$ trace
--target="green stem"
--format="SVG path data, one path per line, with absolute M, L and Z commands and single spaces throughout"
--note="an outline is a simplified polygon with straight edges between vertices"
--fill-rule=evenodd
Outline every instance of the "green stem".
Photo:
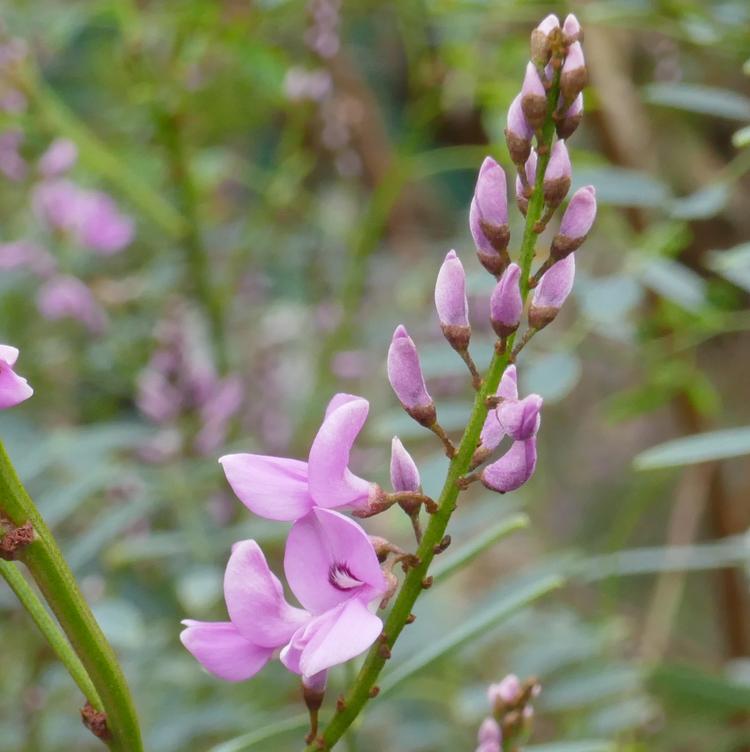
M 74 578 L 55 540 L 20 481 L 1 441 L 0 444 L 0 510 L 16 527 L 30 522 L 34 529 L 36 537 L 34 541 L 19 552 L 18 559 L 25 564 L 52 610 L 89 676 L 98 694 L 106 716 L 111 739 L 108 743 L 112 752 L 142 752 L 142 741 L 136 713 L 126 681 L 115 654 L 97 623 Z
M 0 560 L 0 574 L 6 581 L 34 622 L 58 658 L 70 675 L 85 697 L 97 711 L 102 711 L 103 707 L 98 694 L 88 674 L 66 638 L 37 595 L 21 573 L 16 565 L 11 562 Z
M 322 741 L 314 741 L 306 747 L 306 752 L 318 752 L 331 749 L 360 714 L 386 662 L 381 647 L 383 640 L 391 650 L 404 627 L 416 601 L 423 589 L 430 565 L 435 555 L 435 548 L 443 538 L 452 515 L 456 508 L 459 491 L 458 480 L 468 472 L 488 411 L 486 397 L 495 394 L 504 371 L 510 361 L 514 336 L 505 341 L 505 347 L 494 352 L 485 380 L 476 395 L 469 419 L 456 454 L 450 462 L 445 482 L 438 501 L 438 511 L 431 516 L 417 551 L 420 564 L 408 571 L 384 626 L 384 638 L 371 647 L 353 684 L 346 695 L 343 708 L 337 711 L 322 735 Z M 559 90 L 559 71 L 548 94 L 548 115 L 542 132 L 535 184 L 529 203 L 520 253 L 521 265 L 521 291 L 524 302 L 528 296 L 530 270 L 534 255 L 537 235 L 533 230 L 544 209 L 543 182 L 555 129 L 552 114 L 556 106 Z

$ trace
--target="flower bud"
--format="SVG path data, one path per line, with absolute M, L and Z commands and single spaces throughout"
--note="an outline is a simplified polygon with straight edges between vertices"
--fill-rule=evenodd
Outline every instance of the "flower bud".
M 556 132 L 559 139 L 567 139 L 575 132 L 581 121 L 583 116 L 583 94 L 580 92 L 571 105 L 556 122 Z M 562 101 L 560 107 L 565 106 Z
M 543 187 L 545 202 L 551 206 L 558 206 L 569 190 L 571 181 L 571 164 L 567 148 L 564 141 L 558 139 L 552 147 L 551 154 L 544 177 Z
M 303 697 L 308 710 L 312 713 L 316 713 L 322 705 L 325 695 L 327 676 L 327 670 L 324 670 L 310 676 L 302 675 L 302 681 Z
M 485 744 L 491 744 L 500 745 L 502 738 L 502 734 L 500 726 L 495 719 L 491 717 L 488 717 L 484 719 L 479 728 L 477 736 L 477 740 L 480 745 Z
M 497 408 L 497 417 L 501 428 L 505 433 L 516 441 L 522 441 L 532 438 L 538 431 L 541 420 L 540 414 L 543 402 L 542 398 L 536 394 L 532 394 L 521 400 L 505 400 Z
M 509 153 L 514 164 L 523 165 L 529 157 L 533 135 L 533 130 L 525 118 L 521 103 L 521 94 L 518 94 L 512 102 L 508 110 L 505 134 Z
M 536 178 L 537 155 L 534 150 L 530 154 L 523 171 L 528 185 L 533 189 Z M 529 198 L 527 195 L 523 184 L 520 175 L 517 175 L 515 185 L 517 204 L 524 217 L 527 211 Z
M 389 381 L 397 397 L 408 414 L 424 426 L 430 426 L 434 424 L 436 419 L 436 409 L 433 401 L 426 388 L 416 345 L 403 325 L 399 325 L 394 332 L 387 356 L 387 369 Z
M 470 228 L 475 244 L 480 262 L 491 274 L 500 275 L 510 261 L 507 252 L 509 237 L 506 176 L 500 165 L 488 156 L 484 161 L 480 169 L 470 210 Z
M 554 30 L 560 27 L 559 20 L 556 15 L 550 14 L 532 31 L 531 38 L 531 60 L 538 68 L 546 65 L 549 60 L 551 52 L 550 35 Z
M 581 26 L 577 18 L 574 14 L 568 14 L 565 19 L 562 28 L 566 43 L 567 45 L 580 40 L 582 36 L 582 31 Z
M 550 251 L 551 258 L 558 260 L 564 258 L 579 248 L 584 241 L 592 226 L 596 216 L 597 207 L 594 187 L 590 185 L 580 188 L 573 196 L 564 213 L 558 234 L 554 237 Z
M 528 62 L 521 92 L 521 105 L 525 118 L 532 129 L 536 131 L 543 126 L 547 113 L 547 93 L 534 63 Z
M 418 492 L 421 486 L 421 480 L 419 471 L 415 462 L 398 437 L 394 436 L 392 440 L 391 450 L 390 471 L 391 484 L 394 491 L 399 492 Z
M 560 90 L 565 102 L 572 103 L 577 96 L 585 87 L 588 79 L 584 55 L 580 42 L 574 42 L 569 48 L 563 65 L 560 80 Z
M 527 482 L 534 472 L 537 459 L 536 438 L 533 437 L 524 441 L 517 441 L 513 443 L 508 451 L 499 459 L 485 468 L 482 472 L 480 477 L 482 482 L 488 489 L 503 493 L 509 492 L 517 489 Z
M 529 325 L 536 330 L 541 329 L 553 321 L 572 289 L 575 275 L 575 255 L 572 253 L 563 259 L 553 264 L 542 276 L 537 286 L 534 290 L 532 301 L 529 311 Z
M 517 264 L 511 263 L 505 271 L 493 290 L 490 300 L 490 318 L 493 329 L 499 338 L 506 338 L 515 331 L 519 325 L 523 309 L 523 304 L 519 284 L 521 270 Z
M 519 679 L 515 674 L 508 674 L 499 683 L 491 684 L 488 690 L 488 699 L 493 712 L 497 712 L 502 711 L 504 707 L 513 706 L 520 700 L 523 692 L 523 687 Z
M 447 255 L 438 273 L 435 289 L 435 303 L 443 334 L 451 346 L 459 352 L 465 351 L 469 344 L 471 333 L 468 317 L 468 303 L 466 293 L 466 278 L 463 266 L 455 251 L 451 250 Z

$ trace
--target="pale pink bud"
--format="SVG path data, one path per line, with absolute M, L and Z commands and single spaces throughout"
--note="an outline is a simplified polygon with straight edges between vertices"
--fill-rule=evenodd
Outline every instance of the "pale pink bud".
M 41 174 L 45 177 L 55 177 L 69 170 L 76 162 L 78 155 L 78 151 L 74 142 L 66 138 L 58 138 L 53 141 L 44 153 L 39 159 L 38 168 Z
M 496 720 L 490 716 L 484 719 L 479 728 L 477 736 L 477 740 L 481 746 L 481 744 L 491 744 L 500 745 L 502 738 L 502 732 L 500 727 Z
M 105 311 L 98 303 L 89 287 L 78 278 L 66 275 L 60 275 L 51 278 L 40 288 L 37 294 L 37 306 L 42 315 L 49 320 L 59 320 L 65 318 L 71 318 L 85 325 L 91 333 L 99 334 L 107 327 L 107 317 Z
M 529 157 L 533 135 L 533 130 L 526 119 L 521 104 L 521 94 L 519 93 L 513 100 L 509 108 L 507 116 L 507 125 L 505 131 L 506 140 L 510 156 L 514 164 L 523 165 Z
M 536 179 L 537 154 L 532 150 L 522 172 L 525 176 L 529 189 L 533 189 Z M 515 186 L 517 202 L 520 211 L 525 215 L 527 211 L 529 198 L 522 182 L 520 175 L 517 175 Z
M 507 337 L 515 331 L 519 324 L 523 309 L 523 304 L 519 284 L 521 270 L 517 264 L 511 263 L 505 271 L 492 292 L 490 300 L 490 318 L 493 329 L 499 338 Z
M 399 492 L 418 492 L 421 486 L 421 480 L 419 471 L 416 464 L 411 456 L 405 448 L 399 438 L 394 436 L 392 440 L 391 450 L 390 471 L 391 484 L 394 491 Z
M 523 691 L 523 687 L 518 677 L 514 674 L 508 674 L 499 683 L 491 684 L 488 690 L 488 699 L 493 710 L 500 710 L 505 706 L 513 706 L 521 697 Z
M 470 228 L 480 261 L 487 270 L 496 275 L 500 275 L 509 262 L 507 247 L 509 240 L 507 197 L 507 185 L 505 173 L 498 163 L 488 156 L 480 168 L 470 212 Z
M 579 93 L 570 106 L 556 122 L 556 133 L 560 139 L 567 139 L 576 131 L 583 117 L 583 94 Z M 560 106 L 564 106 L 564 102 L 561 101 Z
M 550 36 L 554 31 L 560 27 L 559 21 L 556 15 L 550 14 L 532 31 L 531 38 L 531 59 L 535 65 L 544 66 L 548 61 L 550 57 Z
M 542 276 L 534 292 L 529 312 L 529 325 L 536 329 L 540 329 L 553 321 L 572 289 L 575 275 L 575 254 L 571 253 L 563 259 L 553 264 Z
M 584 56 L 581 44 L 576 41 L 568 48 L 567 54 L 562 69 L 560 80 L 560 89 L 563 97 L 566 102 L 572 102 L 585 87 L 588 79 Z
M 430 426 L 434 424 L 436 417 L 436 411 L 434 403 L 426 388 L 416 345 L 403 325 L 399 325 L 394 332 L 387 356 L 387 369 L 389 381 L 396 395 L 407 413 L 424 426 Z
M 575 41 L 577 41 L 581 33 L 581 26 L 576 16 L 572 13 L 567 15 L 562 26 L 563 32 L 566 38 Z
M 547 112 L 547 93 L 534 63 L 528 62 L 521 92 L 521 106 L 526 119 L 530 126 L 535 130 L 541 128 L 546 118 Z
M 576 250 L 581 246 L 590 230 L 596 217 L 597 207 L 594 187 L 590 185 L 581 188 L 574 194 L 563 215 L 559 232 L 553 240 L 550 252 L 553 259 L 560 260 Z
M 460 352 L 465 351 L 469 344 L 471 333 L 468 317 L 468 304 L 466 292 L 466 278 L 463 266 L 455 251 L 451 250 L 447 255 L 438 273 L 435 289 L 435 303 L 442 330 L 446 338 L 453 348 Z
M 497 407 L 497 417 L 503 431 L 516 441 L 522 441 L 532 438 L 538 431 L 541 420 L 540 414 L 543 402 L 542 398 L 536 394 L 532 394 L 521 400 L 505 400 Z
M 509 492 L 517 489 L 527 482 L 534 472 L 537 459 L 536 438 L 533 437 L 524 441 L 515 441 L 504 455 L 483 470 L 480 477 L 483 484 L 489 489 L 501 493 Z
M 564 198 L 570 188 L 572 168 L 567 148 L 563 140 L 557 140 L 553 145 L 544 178 L 543 187 L 545 202 L 552 206 L 557 206 Z

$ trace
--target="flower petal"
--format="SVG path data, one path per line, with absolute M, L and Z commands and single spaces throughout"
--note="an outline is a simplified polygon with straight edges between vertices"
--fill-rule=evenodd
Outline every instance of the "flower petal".
M 282 586 L 278 579 L 270 570 L 262 550 L 254 540 L 247 540 L 235 544 L 225 572 L 224 583 L 224 594 L 231 621 L 245 638 L 262 647 L 275 648 L 284 645 L 301 625 L 309 621 L 310 617 L 305 611 L 291 606 L 285 600 Z
M 191 620 L 183 620 L 186 629 L 180 633 L 180 640 L 189 652 L 211 673 L 224 680 L 235 682 L 248 679 L 262 669 L 272 655 L 273 649 L 260 647 L 245 639 L 230 622 L 203 622 Z
M 0 360 L 0 409 L 12 407 L 24 401 L 33 395 L 33 390 L 26 380 L 15 373 L 10 366 L 2 360 Z
M 273 520 L 292 521 L 305 515 L 313 505 L 307 486 L 307 464 L 298 460 L 251 454 L 233 454 L 224 456 L 219 459 L 229 483 L 237 497 L 252 511 L 260 516 Z
M 325 411 L 325 419 L 335 410 L 342 405 L 355 400 L 361 400 L 362 398 L 356 395 L 345 393 L 336 393 L 331 399 L 328 404 Z
M 4 361 L 9 367 L 15 365 L 19 355 L 19 349 L 12 346 L 0 344 L 0 360 Z
M 369 412 L 369 403 L 364 398 L 341 399 L 347 395 L 336 395 L 331 402 L 339 402 L 334 408 L 329 410 L 311 446 L 308 461 L 309 492 L 317 505 L 323 507 L 335 507 L 361 504 L 367 501 L 374 484 L 356 476 L 349 471 L 348 466 L 352 445 L 363 426 Z
M 351 659 L 368 649 L 382 632 L 382 620 L 369 611 L 365 603 L 357 597 L 353 597 L 318 617 L 296 633 L 288 645 L 281 652 L 281 661 L 289 670 L 306 676 L 310 676 Z
M 285 550 L 284 567 L 287 580 L 292 591 L 303 606 L 314 614 L 319 614 L 350 598 L 355 593 L 366 601 L 373 600 L 384 593 L 386 584 L 371 541 L 362 528 L 354 521 L 334 511 L 316 508 L 312 512 L 296 522 L 289 533 Z M 357 588 L 340 588 L 332 584 L 332 573 L 345 572 L 348 579 L 363 583 Z

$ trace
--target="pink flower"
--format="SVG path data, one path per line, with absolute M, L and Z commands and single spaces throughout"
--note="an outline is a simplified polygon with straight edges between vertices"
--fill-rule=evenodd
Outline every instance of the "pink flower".
M 349 457 L 354 441 L 361 430 L 368 415 L 369 403 L 363 398 L 348 394 L 340 393 L 334 396 L 328 405 L 323 422 L 313 441 L 307 461 L 252 454 L 230 454 L 220 458 L 227 480 L 237 496 L 249 509 L 260 516 L 276 520 L 298 520 L 315 507 L 331 508 L 335 507 L 364 508 L 380 491 L 378 486 L 355 475 L 348 469 Z
M 12 346 L 0 344 L 0 410 L 12 407 L 24 401 L 33 395 L 33 390 L 25 379 L 16 374 L 13 369 L 19 355 L 19 350 Z
M 107 317 L 105 312 L 94 297 L 89 287 L 77 277 L 60 275 L 49 279 L 39 290 L 37 294 L 37 305 L 42 315 L 49 320 L 59 320 L 65 318 L 72 318 L 85 325 L 90 332 L 97 334 L 102 332 L 107 327 Z
M 41 174 L 47 178 L 59 175 L 70 169 L 76 162 L 78 155 L 78 151 L 74 142 L 66 138 L 58 138 L 53 141 L 39 159 L 38 168 Z
M 308 682 L 335 665 L 345 662 L 365 651 L 382 632 L 382 621 L 367 608 L 385 593 L 386 583 L 373 546 L 365 532 L 353 520 L 330 510 L 316 508 L 292 526 L 285 549 L 284 568 L 289 587 L 304 608 L 296 608 L 286 602 L 281 584 L 271 571 L 259 546 L 252 539 L 235 544 L 225 573 L 224 594 L 230 621 L 214 623 L 186 620 L 180 641 L 206 669 L 220 678 L 230 681 L 249 679 L 266 664 L 275 650 L 281 648 L 280 659 L 287 669 L 302 676 Z
M 504 455 L 483 470 L 480 477 L 483 484 L 489 489 L 503 494 L 517 489 L 527 482 L 533 474 L 535 469 L 537 460 L 536 437 L 534 437 L 521 441 L 515 441 Z
M 540 413 L 543 401 L 539 395 L 531 394 L 521 400 L 505 400 L 497 407 L 497 419 L 504 433 L 517 441 L 522 441 L 533 437 L 538 431 L 541 419 Z
M 491 684 L 488 689 L 487 693 L 490 704 L 493 708 L 504 705 L 508 706 L 512 706 L 520 699 L 523 689 L 521 682 L 515 674 L 508 674 L 499 683 Z
M 0 134 L 0 171 L 9 179 L 15 182 L 19 182 L 25 178 L 27 171 L 27 165 L 20 153 L 20 148 L 24 138 L 23 132 L 16 130 L 9 130 Z
M 16 269 L 25 268 L 41 276 L 45 276 L 54 271 L 57 262 L 45 249 L 30 241 L 21 240 L 0 244 L 0 269 Z
M 480 446 L 484 449 L 489 452 L 497 448 L 505 435 L 505 433 L 498 419 L 497 412 L 492 409 L 488 414 L 480 435 Z M 506 369 L 501 379 L 500 383 L 496 392 L 496 396 L 501 397 L 505 400 L 518 400 L 517 377 L 517 373 L 515 365 L 509 365 Z

